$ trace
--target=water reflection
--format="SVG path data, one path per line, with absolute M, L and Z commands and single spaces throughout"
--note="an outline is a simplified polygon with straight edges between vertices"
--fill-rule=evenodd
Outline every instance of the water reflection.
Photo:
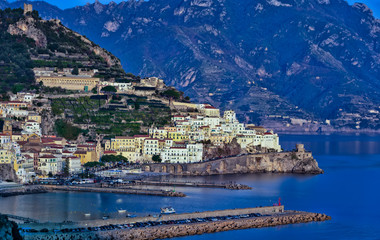
M 295 144 L 300 143 L 305 144 L 305 149 L 312 151 L 316 155 L 363 155 L 380 154 L 380 135 L 317 135 L 313 136 L 303 135 L 280 135 L 280 143 L 284 150 L 291 150 L 295 148 Z

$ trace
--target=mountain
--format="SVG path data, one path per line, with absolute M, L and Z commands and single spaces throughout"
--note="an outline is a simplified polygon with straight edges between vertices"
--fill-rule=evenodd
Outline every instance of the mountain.
M 33 3 L 44 18 L 58 18 L 67 26 L 88 37 L 120 58 L 126 70 L 140 75 L 157 76 L 165 79 L 166 84 L 175 86 L 198 102 L 209 102 L 220 108 L 236 110 L 241 120 L 274 126 L 278 129 L 290 129 L 296 126 L 313 130 L 320 128 L 351 129 L 380 129 L 379 115 L 380 97 L 380 20 L 373 17 L 372 11 L 365 4 L 357 3 L 351 6 L 345 0 L 241 0 L 161 0 L 139 1 L 130 0 L 119 4 L 111 3 L 104 5 L 98 2 L 65 10 L 59 10 L 44 2 Z M 11 7 L 21 6 L 21 1 L 7 5 Z
M 9 90 L 18 91 L 32 86 L 34 82 L 34 74 L 32 70 L 35 67 L 77 68 L 88 69 L 99 69 L 97 74 L 107 78 L 121 78 L 125 77 L 125 73 L 121 65 L 120 60 L 107 51 L 101 48 L 83 36 L 67 28 L 58 20 L 42 20 L 39 16 L 37 11 L 26 13 L 20 8 L 11 10 L 9 8 L 4 10 L 0 10 L 0 91 L 5 92 Z

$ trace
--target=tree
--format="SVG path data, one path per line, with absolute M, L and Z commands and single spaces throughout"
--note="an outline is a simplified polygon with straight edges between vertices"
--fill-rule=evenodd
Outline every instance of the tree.
M 181 97 L 181 93 L 174 89 L 169 89 L 165 91 L 162 94 L 162 96 L 167 97 L 171 97 L 175 99 L 179 99 Z
M 117 92 L 117 89 L 115 87 L 111 86 L 105 86 L 107 87 L 103 87 L 101 90 L 101 91 L 106 92 L 115 92 L 113 93 Z
M 95 87 L 90 91 L 94 94 L 97 94 L 97 87 Z
M 65 177 L 68 177 L 70 174 L 70 163 L 69 158 L 66 158 L 65 163 L 64 169 L 63 173 Z
M 139 110 L 140 108 L 140 104 L 137 102 L 135 102 L 134 105 L 135 110 Z
M 161 157 L 159 156 L 161 155 L 154 155 L 153 154 L 152 159 L 154 162 L 161 163 L 162 161 Z
M 72 71 L 73 76 L 74 75 L 78 75 L 79 73 L 78 65 L 77 67 L 76 65 Z
M 121 155 L 104 155 L 103 157 L 102 155 L 101 162 L 106 163 L 113 162 L 111 163 L 122 162 L 128 163 L 128 158 L 125 157 Z
M 100 166 L 104 166 L 104 163 L 100 162 L 88 162 L 83 165 L 85 168 L 91 168 Z

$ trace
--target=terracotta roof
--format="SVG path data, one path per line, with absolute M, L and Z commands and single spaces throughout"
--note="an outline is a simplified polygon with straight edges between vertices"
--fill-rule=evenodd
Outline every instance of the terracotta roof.
M 85 154 L 88 152 L 84 151 L 76 150 L 78 151 L 74 152 L 74 154 Z
M 43 156 L 38 157 L 40 158 L 57 158 L 55 156 L 51 155 L 45 155 Z
M 149 135 L 134 135 L 135 138 L 143 137 L 147 137 L 148 139 Z
M 113 154 L 118 152 L 114 151 L 108 150 L 109 151 L 104 151 L 104 154 Z
M 116 136 L 115 139 L 134 139 L 134 137 L 126 136 Z

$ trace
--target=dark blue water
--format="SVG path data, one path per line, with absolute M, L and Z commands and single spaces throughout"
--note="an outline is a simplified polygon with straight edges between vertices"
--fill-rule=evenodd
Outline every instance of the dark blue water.
M 284 208 L 325 213 L 332 216 L 332 220 L 327 222 L 290 225 L 270 228 L 241 230 L 181 238 L 182 239 L 318 239 L 380 239 L 380 210 L 377 203 L 380 198 L 380 136 L 332 136 L 281 136 L 281 143 L 284 149 L 293 149 L 296 143 L 302 142 L 308 150 L 312 150 L 321 168 L 325 170 L 325 174 L 315 176 L 282 174 L 236 175 L 191 178 L 191 180 L 212 181 L 234 181 L 252 186 L 254 189 L 250 191 L 236 191 L 217 189 L 175 188 L 189 195 L 185 198 L 172 198 L 148 196 L 88 193 L 51 193 L 45 194 L 13 197 L 0 199 L 0 212 L 11 213 L 36 218 L 47 221 L 77 220 L 86 219 L 83 213 L 91 213 L 91 219 L 98 219 L 105 213 L 111 213 L 114 217 L 118 217 L 117 209 L 125 209 L 138 215 L 154 214 L 159 212 L 159 207 L 172 206 L 179 212 L 187 212 L 220 209 L 252 207 L 263 205 L 272 205 L 281 196 Z

